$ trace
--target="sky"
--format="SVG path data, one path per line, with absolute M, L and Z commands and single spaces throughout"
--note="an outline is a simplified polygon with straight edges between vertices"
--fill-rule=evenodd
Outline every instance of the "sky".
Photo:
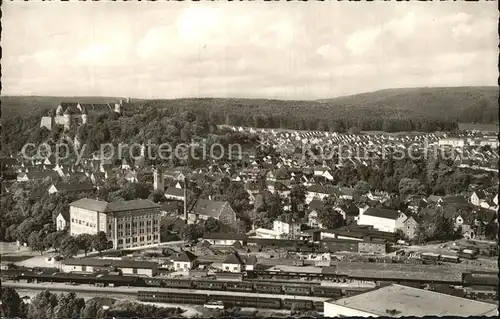
M 498 12 L 496 1 L 474 3 L 462 2 L 360 2 L 222 2 L 214 3 L 192 2 L 19 2 L 3 2 L 2 11 L 2 95 L 108 96 L 146 98 L 235 97 L 293 99 L 319 99 L 392 88 L 412 87 L 497 85 L 498 76 Z

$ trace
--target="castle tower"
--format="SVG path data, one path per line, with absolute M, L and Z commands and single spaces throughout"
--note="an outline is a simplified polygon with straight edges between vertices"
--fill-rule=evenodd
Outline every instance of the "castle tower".
M 65 129 L 68 130 L 71 128 L 71 121 L 72 119 L 71 114 L 69 108 L 67 108 L 63 115 L 63 124 Z
M 163 176 L 162 172 L 155 168 L 153 172 L 154 184 L 154 190 L 161 190 L 163 193 L 164 189 L 164 183 Z
M 115 107 L 114 112 L 121 114 L 123 110 L 123 100 L 119 100 L 119 103 L 115 103 Z
M 87 111 L 85 107 L 83 107 L 81 111 L 82 117 L 82 123 L 83 125 L 87 124 L 88 120 L 88 115 Z
M 126 103 L 130 103 L 130 97 L 127 97 L 126 99 Z

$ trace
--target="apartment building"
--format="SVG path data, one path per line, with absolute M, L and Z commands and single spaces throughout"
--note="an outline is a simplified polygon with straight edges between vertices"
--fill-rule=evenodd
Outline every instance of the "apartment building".
M 146 246 L 160 243 L 160 206 L 148 200 L 139 200 L 108 202 L 84 198 L 70 204 L 70 232 L 71 236 L 77 236 L 84 233 L 91 234 L 96 234 L 101 231 L 105 232 L 112 243 L 114 249 L 123 249 Z

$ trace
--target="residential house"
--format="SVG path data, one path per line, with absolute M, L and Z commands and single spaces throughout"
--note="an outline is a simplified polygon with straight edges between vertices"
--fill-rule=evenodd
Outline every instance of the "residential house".
M 18 182 L 49 179 L 55 181 L 59 179 L 60 177 L 58 173 L 54 171 L 30 171 L 28 172 L 22 172 L 18 174 L 17 179 Z
M 59 213 L 57 217 L 56 218 L 56 230 L 58 231 L 62 231 L 68 228 L 70 224 L 70 216 L 69 211 L 65 211 L 60 213 Z
M 336 190 L 332 187 L 327 187 L 319 185 L 312 185 L 307 188 L 306 197 L 306 203 L 308 204 L 315 198 L 319 198 L 323 200 L 328 197 L 335 194 Z
M 207 234 L 203 236 L 203 240 L 208 242 L 213 245 L 227 246 L 231 246 L 236 244 L 237 243 L 241 246 L 245 245 L 246 243 L 247 237 L 246 235 L 242 235 L 235 233 L 210 233 L 212 234 Z
M 405 214 L 399 211 L 386 209 L 374 208 L 370 207 L 360 215 L 357 224 L 360 225 L 367 225 L 371 226 L 375 229 L 382 231 L 389 232 L 394 232 L 398 229 L 402 230 L 404 226 L 403 222 L 408 218 Z
M 314 228 L 322 228 L 322 226 L 318 218 L 318 211 L 324 206 L 324 202 L 320 200 L 316 199 L 315 199 L 310 202 L 308 206 L 308 210 L 310 211 L 308 215 L 308 223 L 309 227 Z
M 198 263 L 198 257 L 192 253 L 188 251 L 182 251 L 181 253 L 177 254 L 172 258 L 173 266 L 176 272 L 177 271 L 188 271 L 197 267 Z
M 402 230 L 406 238 L 411 239 L 409 240 L 413 239 L 418 236 L 419 223 L 414 216 L 409 216 L 403 223 L 404 225 Z
M 175 187 L 169 187 L 165 190 L 164 194 L 165 198 L 169 200 L 183 201 L 184 199 L 184 189 Z M 187 192 L 191 193 L 190 189 L 189 191 L 188 189 Z
M 359 210 L 355 205 L 351 205 L 343 204 L 341 205 L 336 206 L 332 209 L 340 214 L 341 214 L 346 225 L 350 225 L 350 224 L 354 223 L 359 215 Z
M 217 201 L 205 199 L 198 199 L 195 204 L 192 210 L 190 210 L 188 218 L 189 222 L 195 222 L 200 219 L 205 220 L 211 217 L 227 225 L 235 225 L 236 221 L 236 214 L 230 205 L 227 201 Z
M 300 232 L 301 226 L 298 222 L 294 220 L 291 214 L 284 214 L 280 216 L 279 217 L 279 218 L 273 222 L 273 230 L 277 233 L 284 237 L 293 237 L 299 234 Z
M 338 190 L 337 194 L 338 198 L 348 200 L 353 200 L 354 188 L 342 187 Z
M 243 271 L 245 268 L 245 264 L 243 260 L 240 255 L 236 252 L 232 252 L 223 262 L 222 265 L 222 269 L 223 271 L 239 273 Z
M 327 179 L 327 180 L 332 181 L 333 179 L 333 177 L 330 172 L 328 168 L 324 167 L 318 167 L 314 169 L 314 175 L 316 176 L 320 176 Z
M 483 190 L 477 190 L 475 191 L 474 191 L 470 198 L 470 202 L 474 205 L 477 206 L 481 206 L 481 204 L 482 202 L 487 200 L 488 196 L 488 194 Z
M 252 255 L 250 255 L 245 258 L 245 270 L 248 271 L 252 271 L 257 270 L 258 266 L 258 261 L 256 257 Z
M 48 192 L 49 194 L 60 193 L 87 192 L 93 191 L 95 190 L 95 186 L 93 184 L 89 183 L 54 183 L 49 187 Z

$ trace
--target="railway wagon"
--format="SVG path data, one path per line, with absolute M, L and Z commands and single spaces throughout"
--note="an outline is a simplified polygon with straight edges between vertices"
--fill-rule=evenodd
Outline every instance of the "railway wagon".
M 324 303 L 320 301 L 314 301 L 313 304 L 314 309 L 319 312 L 323 312 L 324 310 Z
M 253 287 L 254 286 L 253 283 L 247 282 L 227 282 L 226 285 L 226 290 L 230 291 L 234 291 L 251 292 L 254 290 Z
M 311 294 L 314 296 L 324 297 L 335 298 L 341 298 L 342 296 L 342 291 L 340 288 L 324 286 L 313 286 L 312 289 Z
M 442 255 L 441 254 L 440 260 L 444 262 L 459 263 L 460 263 L 460 258 L 456 256 Z
M 479 287 L 498 287 L 499 280 L 497 272 L 475 271 L 476 272 L 470 272 L 462 273 L 462 285 L 466 287 L 474 286 Z
M 223 295 L 212 295 L 208 294 L 208 299 L 216 301 L 222 301 L 225 306 L 234 307 L 250 307 L 257 308 L 280 309 L 281 307 L 281 300 L 277 298 L 271 298 L 249 297 L 245 296 Z
M 162 279 L 162 287 L 175 288 L 191 288 L 193 287 L 193 283 L 191 280 L 175 279 Z
M 163 284 L 163 279 L 161 278 L 153 278 L 149 277 L 144 279 L 144 283 L 146 286 L 157 287 L 161 287 Z
M 262 293 L 277 294 L 282 293 L 283 287 L 282 285 L 270 284 L 260 284 L 260 283 L 254 285 L 255 291 Z
M 139 301 L 150 302 L 178 303 L 181 304 L 204 304 L 208 301 L 207 295 L 203 294 L 174 293 L 169 292 L 151 291 L 138 291 L 136 296 Z
M 299 310 L 311 310 L 315 307 L 313 307 L 313 302 L 310 300 L 290 299 L 285 299 L 282 301 L 282 305 L 284 309 Z
M 311 294 L 311 288 L 310 286 L 302 285 L 285 285 L 287 284 L 283 285 L 282 289 L 285 294 L 296 295 L 307 295 Z
M 193 286 L 194 288 L 199 289 L 218 290 L 225 290 L 225 282 L 215 281 L 198 281 L 193 284 Z

